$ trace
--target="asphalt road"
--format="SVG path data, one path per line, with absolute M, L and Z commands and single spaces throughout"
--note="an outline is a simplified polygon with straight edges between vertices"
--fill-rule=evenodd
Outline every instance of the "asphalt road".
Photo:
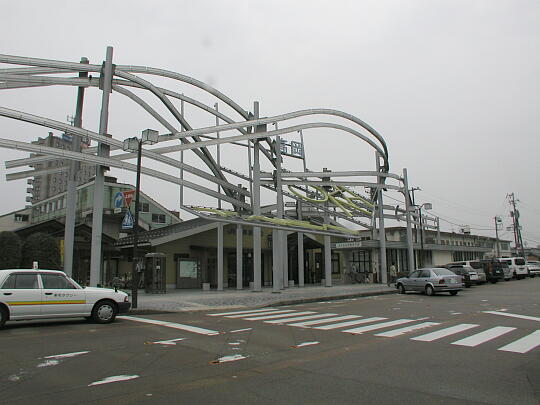
M 9 323 L 0 333 L 0 404 L 164 403 L 218 404 L 540 404 L 540 278 L 473 287 L 453 297 L 443 293 L 433 297 L 417 294 L 379 296 L 272 308 L 259 312 L 222 311 L 156 314 L 123 318 L 110 325 L 98 325 L 79 320 Z

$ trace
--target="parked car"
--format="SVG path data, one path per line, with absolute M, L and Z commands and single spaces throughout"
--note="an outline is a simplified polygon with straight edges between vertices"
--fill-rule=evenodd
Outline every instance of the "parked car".
M 396 287 L 401 294 L 411 291 L 425 292 L 429 296 L 433 295 L 438 292 L 448 292 L 452 295 L 456 295 L 463 287 L 461 276 L 455 274 L 451 271 L 445 268 L 423 268 L 411 272 L 407 277 L 399 278 L 396 282 Z
M 496 259 L 490 260 L 484 260 L 480 261 L 484 272 L 488 281 L 494 284 L 495 283 L 505 278 L 505 268 L 507 269 L 506 274 L 510 273 L 506 263 L 502 263 Z
M 445 267 L 447 268 L 455 274 L 461 276 L 462 278 L 462 282 L 466 288 L 470 288 L 472 284 L 472 283 L 469 271 L 462 265 L 456 265 L 452 266 Z
M 512 274 L 514 278 L 519 279 L 525 278 L 528 274 L 528 272 L 525 259 L 522 257 L 513 257 L 511 258 L 499 258 L 500 261 L 506 263 L 509 267 Z
M 540 262 L 536 261 L 527 261 L 527 266 L 526 264 L 528 271 L 528 275 L 531 277 L 535 277 L 536 275 L 540 275 Z
M 459 262 L 455 262 L 449 263 L 442 267 L 448 268 L 453 267 L 460 267 L 466 270 L 469 274 L 470 279 L 472 283 L 477 284 L 483 284 L 486 280 L 484 272 L 480 275 L 477 269 L 473 268 L 469 261 L 461 261 Z
M 62 271 L 29 269 L 6 269 L 0 271 L 0 328 L 8 321 L 68 317 L 83 317 L 93 320 L 98 323 L 109 323 L 115 320 L 117 314 L 129 311 L 131 304 L 126 293 L 115 289 L 82 287 Z

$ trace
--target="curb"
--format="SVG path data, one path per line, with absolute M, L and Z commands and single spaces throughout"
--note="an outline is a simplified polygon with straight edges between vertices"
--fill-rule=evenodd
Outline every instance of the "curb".
M 285 300 L 265 305 L 269 307 L 287 305 L 293 305 L 323 301 L 334 301 L 343 299 L 374 296 L 392 294 L 396 294 L 398 291 L 388 290 L 390 291 L 366 292 L 339 295 L 335 296 L 321 297 L 315 297 L 299 299 Z

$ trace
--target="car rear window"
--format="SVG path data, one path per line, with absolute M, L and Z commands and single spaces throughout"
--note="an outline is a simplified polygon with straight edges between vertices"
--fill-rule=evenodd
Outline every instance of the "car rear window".
M 521 258 L 517 258 L 519 259 L 515 259 L 516 266 L 517 265 L 525 265 L 525 260 Z
M 470 266 L 474 269 L 480 269 L 482 266 L 480 262 L 476 261 L 470 261 Z
M 437 268 L 432 271 L 437 275 L 442 276 L 450 275 L 454 275 L 456 274 L 451 271 L 446 269 Z

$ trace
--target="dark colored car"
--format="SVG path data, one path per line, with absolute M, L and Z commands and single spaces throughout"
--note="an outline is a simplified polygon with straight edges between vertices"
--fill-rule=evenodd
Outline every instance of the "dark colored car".
M 471 279 L 471 278 L 468 271 L 461 265 L 447 265 L 446 268 L 453 272 L 453 273 L 462 277 L 462 281 L 464 285 L 466 288 L 470 288 L 472 284 Z
M 493 284 L 501 280 L 504 280 L 505 268 L 508 268 L 508 265 L 496 259 L 491 260 L 484 260 L 480 261 L 482 268 L 486 275 L 486 279 Z M 508 270 L 505 271 L 508 272 Z

